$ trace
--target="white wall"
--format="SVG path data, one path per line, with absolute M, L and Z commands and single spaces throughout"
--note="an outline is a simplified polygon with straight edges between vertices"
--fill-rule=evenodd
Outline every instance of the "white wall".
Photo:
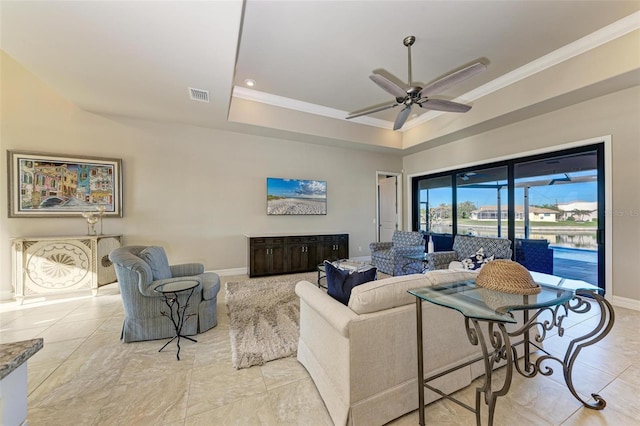
M 640 88 L 636 86 L 514 124 L 404 157 L 404 169 L 407 176 L 438 170 L 451 169 L 461 166 L 490 162 L 502 157 L 515 157 L 524 152 L 539 150 L 549 150 L 556 146 L 607 135 L 611 135 L 612 156 L 610 160 L 612 181 L 612 205 L 606 207 L 606 219 L 612 223 L 612 262 L 606 267 L 611 270 L 614 301 L 640 309 L 640 282 L 637 278 L 637 266 L 640 249 Z
M 123 159 L 124 217 L 104 219 L 104 233 L 123 233 L 125 244 L 156 244 L 165 246 L 170 262 L 200 261 L 210 270 L 245 268 L 247 262 L 245 233 L 345 232 L 350 234 L 350 256 L 369 256 L 368 244 L 375 240 L 376 170 L 401 171 L 401 157 L 391 155 L 324 146 L 180 125 L 166 124 L 112 116 L 99 116 L 78 109 L 6 55 L 2 53 L 1 154 L 6 158 L 6 150 L 24 150 L 74 155 L 91 155 Z M 86 222 L 79 216 L 72 218 L 7 218 L 6 161 L 3 157 L 0 185 L 5 193 L 0 199 L 0 295 L 11 298 L 10 259 L 11 237 L 81 235 L 86 232 Z M 321 216 L 266 216 L 266 180 L 267 176 L 327 180 L 328 214 Z

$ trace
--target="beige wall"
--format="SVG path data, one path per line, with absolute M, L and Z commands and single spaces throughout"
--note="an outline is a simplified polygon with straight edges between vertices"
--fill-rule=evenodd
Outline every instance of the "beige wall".
M 4 194 L 0 199 L 0 295 L 11 298 L 10 261 L 11 237 L 81 235 L 87 231 L 83 218 L 7 218 L 6 149 L 25 150 L 75 155 L 91 155 L 123 159 L 124 217 L 104 219 L 105 233 L 123 233 L 126 244 L 158 244 L 166 247 L 171 262 L 200 261 L 210 270 L 246 268 L 246 243 L 243 233 L 346 232 L 350 234 L 350 256 L 369 256 L 368 244 L 375 239 L 376 171 L 401 171 L 401 158 L 385 154 L 330 147 L 186 126 L 165 124 L 111 116 L 101 116 L 82 111 L 64 99 L 6 55 L 2 54 L 1 97 L 1 140 L 2 170 L 0 182 Z M 327 180 L 328 214 L 324 216 L 266 216 L 266 180 L 267 176 Z
M 611 135 L 612 159 L 612 205 L 607 207 L 607 219 L 612 223 L 612 263 L 606 267 L 611 269 L 614 301 L 617 296 L 640 307 L 640 282 L 637 278 L 640 248 L 640 87 L 636 86 L 521 122 L 404 157 L 404 168 L 406 176 L 455 168 L 461 165 L 469 165 L 492 161 L 501 157 L 513 157 L 523 152 L 551 149 L 556 146 L 607 135 Z

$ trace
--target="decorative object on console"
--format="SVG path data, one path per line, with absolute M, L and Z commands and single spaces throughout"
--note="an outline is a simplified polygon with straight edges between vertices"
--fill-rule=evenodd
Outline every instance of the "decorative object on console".
M 122 181 L 121 170 L 122 160 L 96 157 L 54 155 L 29 152 L 8 151 L 9 217 L 72 217 L 79 213 L 90 211 L 102 207 L 103 215 L 122 217 Z
M 306 180 L 274 178 L 267 178 L 267 215 L 327 215 L 327 182 L 318 180 Z
M 324 261 L 327 285 L 327 293 L 332 297 L 347 306 L 353 288 L 361 284 L 376 280 L 377 268 L 371 267 L 364 269 L 341 268 L 339 262 L 332 262 Z
M 95 227 L 95 225 L 98 221 L 98 219 L 92 211 L 87 211 L 82 213 L 82 216 L 86 219 L 88 226 L 87 235 L 94 236 L 92 235 L 97 235 Z
M 507 293 L 523 295 L 531 295 L 540 293 L 541 288 L 533 279 L 528 270 L 518 263 L 510 260 L 503 259 L 499 259 L 488 263 L 481 269 L 475 281 L 476 285 L 487 289 Z

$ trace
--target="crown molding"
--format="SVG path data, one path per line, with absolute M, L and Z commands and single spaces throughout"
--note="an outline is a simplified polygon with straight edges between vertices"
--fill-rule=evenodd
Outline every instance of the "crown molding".
M 640 28 L 640 11 L 638 11 L 535 60 L 454 99 L 458 102 L 472 102 L 538 73 L 625 35 Z M 301 101 L 238 86 L 234 86 L 232 96 L 239 98 L 326 117 L 344 120 L 349 112 Z M 438 111 L 430 111 L 414 119 L 407 121 L 400 131 L 405 131 L 424 123 L 446 113 Z M 392 130 L 393 122 L 367 116 L 362 116 L 350 120 L 358 123 Z
M 276 95 L 271 94 L 239 86 L 234 86 L 232 96 L 238 98 L 262 103 L 279 107 L 331 118 L 344 119 L 348 114 L 347 112 L 340 110 Z M 391 129 L 393 123 L 372 117 L 363 116 L 352 119 L 352 121 L 372 126 Z

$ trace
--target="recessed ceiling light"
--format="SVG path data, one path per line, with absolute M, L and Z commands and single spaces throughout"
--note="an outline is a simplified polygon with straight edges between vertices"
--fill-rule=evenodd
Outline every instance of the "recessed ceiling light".
M 245 79 L 244 82 L 246 86 L 251 87 L 255 86 L 256 83 L 255 80 L 251 79 Z

